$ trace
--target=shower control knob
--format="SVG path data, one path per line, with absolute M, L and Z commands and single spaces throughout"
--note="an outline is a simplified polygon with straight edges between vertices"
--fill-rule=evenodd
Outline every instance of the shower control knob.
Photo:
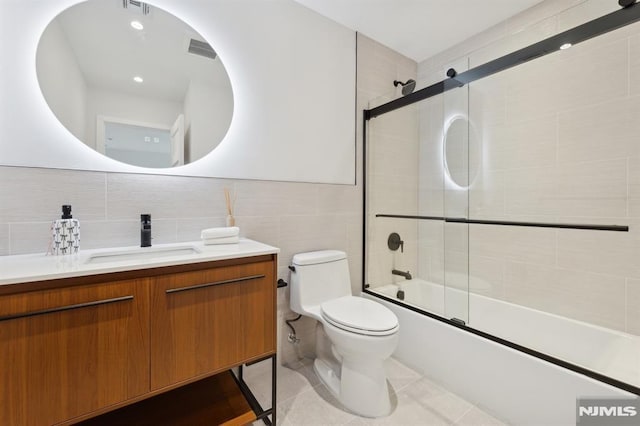
M 393 251 L 397 251 L 399 247 L 401 249 L 401 253 L 403 253 L 404 243 L 401 239 L 399 235 L 399 234 L 394 232 L 389 235 L 388 240 L 388 248 Z

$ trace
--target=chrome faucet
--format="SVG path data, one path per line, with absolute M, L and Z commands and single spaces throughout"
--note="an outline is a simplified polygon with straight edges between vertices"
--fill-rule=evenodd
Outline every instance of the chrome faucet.
M 409 271 L 405 272 L 399 270 L 393 269 L 392 272 L 393 275 L 403 276 L 406 280 L 411 280 L 412 278 L 412 277 Z

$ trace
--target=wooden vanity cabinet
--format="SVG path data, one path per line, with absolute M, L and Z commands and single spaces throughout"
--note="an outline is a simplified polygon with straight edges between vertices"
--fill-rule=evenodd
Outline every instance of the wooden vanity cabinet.
M 190 384 L 244 363 L 274 355 L 276 351 L 276 254 L 216 261 L 4 286 L 0 286 L 0 425 L 19 426 L 69 424 L 88 419 L 100 421 L 97 415 L 127 406 L 128 412 L 135 412 L 135 403 L 168 391 L 179 392 Z M 243 412 L 237 419 L 246 419 L 248 414 Z M 219 394 L 230 395 L 227 389 Z
M 0 425 L 50 425 L 139 396 L 149 391 L 148 280 L 143 278 L 110 283 L 60 288 L 0 296 Z
M 265 261 L 219 267 L 189 272 L 160 276 L 156 278 L 151 289 L 151 389 L 154 390 L 197 377 L 228 369 L 241 363 L 265 357 L 276 352 L 275 320 L 276 304 L 275 266 L 272 261 Z

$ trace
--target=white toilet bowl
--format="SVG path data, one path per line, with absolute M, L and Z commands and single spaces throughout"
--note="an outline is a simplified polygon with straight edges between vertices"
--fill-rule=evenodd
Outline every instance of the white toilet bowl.
M 385 335 L 367 335 L 354 333 L 340 328 L 327 321 L 322 321 L 323 328 L 339 358 L 340 366 L 340 378 L 339 383 L 329 379 L 335 375 L 335 371 L 328 372 L 326 368 L 332 366 L 319 356 L 313 364 L 317 374 L 346 408 L 355 413 L 368 417 L 379 417 L 388 415 L 391 411 L 390 397 L 385 374 L 384 362 L 393 352 L 397 346 L 398 341 L 397 324 L 393 331 Z
M 352 296 L 345 253 L 335 251 L 323 251 L 302 254 L 294 256 L 291 290 L 291 307 L 295 312 L 315 318 L 320 325 L 317 329 L 317 356 L 314 362 L 314 370 L 324 384 L 348 410 L 365 417 L 381 417 L 391 413 L 391 404 L 384 366 L 384 362 L 394 351 L 398 342 L 398 320 L 391 310 L 372 300 Z

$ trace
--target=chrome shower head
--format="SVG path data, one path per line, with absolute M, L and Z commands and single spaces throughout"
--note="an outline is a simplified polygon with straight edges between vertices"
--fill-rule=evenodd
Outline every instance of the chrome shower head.
M 404 83 L 395 79 L 393 83 L 396 88 L 399 85 L 403 86 L 402 87 L 402 94 L 405 95 L 412 93 L 415 88 L 416 84 L 416 80 L 410 79 L 405 82 Z

